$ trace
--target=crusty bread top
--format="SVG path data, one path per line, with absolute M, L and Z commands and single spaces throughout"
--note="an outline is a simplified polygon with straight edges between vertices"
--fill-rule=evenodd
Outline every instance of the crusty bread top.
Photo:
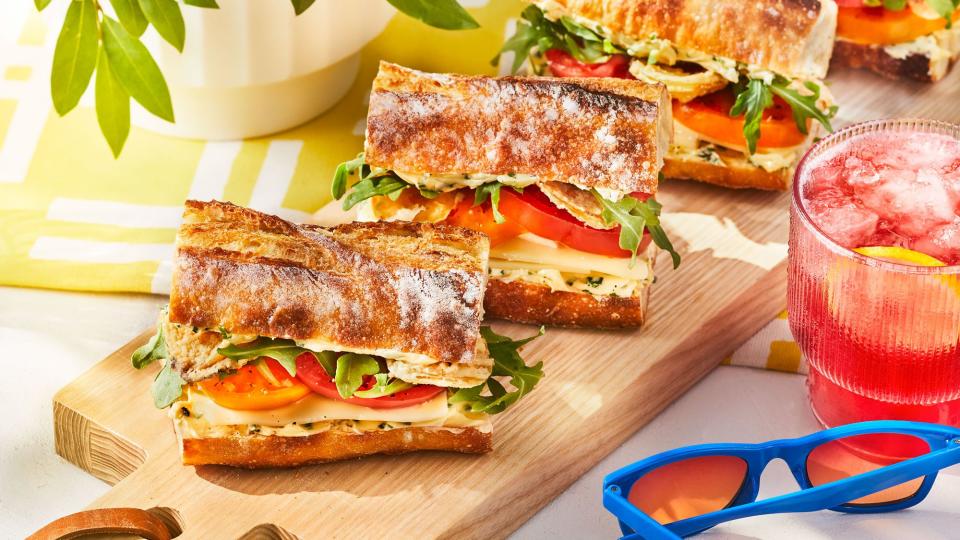
M 179 230 L 168 316 L 171 322 L 204 329 L 223 328 L 234 334 L 331 342 L 341 350 L 388 351 L 411 357 L 416 363 L 489 363 L 474 357 L 487 349 L 478 345 L 490 241 L 483 234 L 458 227 L 402 222 L 353 223 L 330 228 L 290 223 L 279 218 L 227 203 L 186 201 L 183 224 Z
M 652 34 L 681 48 L 726 58 L 792 77 L 820 79 L 826 76 L 835 35 L 837 8 L 833 0 L 535 0 L 536 4 L 553 16 L 565 15 L 588 20 L 598 24 L 615 35 L 608 36 L 617 41 L 616 34 L 637 41 L 647 40 Z
M 670 103 L 664 85 L 617 79 L 559 79 L 532 77 L 489 77 L 425 73 L 382 61 L 372 89 L 367 123 L 366 160 L 371 165 L 413 175 L 436 175 L 473 173 L 503 175 L 511 174 L 536 175 L 540 181 L 556 181 L 623 191 L 654 193 L 670 136 Z

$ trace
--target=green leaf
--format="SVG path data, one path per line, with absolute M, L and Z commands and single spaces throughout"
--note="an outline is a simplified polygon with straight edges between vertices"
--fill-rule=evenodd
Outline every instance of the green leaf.
M 594 31 L 565 17 L 557 21 L 548 20 L 541 9 L 535 6 L 529 6 L 522 13 L 522 20 L 518 21 L 515 34 L 506 41 L 497 57 L 492 60 L 492 65 L 497 65 L 500 54 L 509 51 L 514 53 L 513 73 L 517 72 L 527 58 L 532 56 L 535 50 L 541 54 L 551 49 L 559 49 L 569 53 L 579 61 L 586 63 L 606 62 L 612 54 L 624 54 L 625 51 L 599 35 Z
M 124 27 L 130 33 L 135 36 L 141 36 L 148 26 L 148 22 L 143 13 L 137 0 L 110 0 L 111 5 L 113 6 L 119 20 Z
M 127 32 L 125 28 L 116 21 L 108 17 L 104 17 L 102 26 L 103 34 L 103 45 L 108 57 L 114 75 L 129 95 L 135 99 L 150 112 L 159 117 L 170 122 L 174 122 L 174 115 L 168 88 L 161 72 L 148 51 L 140 41 Z
M 160 409 L 168 407 L 182 396 L 182 387 L 187 383 L 176 371 L 172 369 L 169 363 L 165 363 L 159 372 L 151 386 L 151 393 L 156 407 Z
M 949 29 L 952 27 L 952 16 L 959 4 L 953 0 L 926 0 L 927 5 L 943 17 L 946 21 L 946 28 Z
M 218 353 L 225 357 L 235 360 L 250 360 L 262 357 L 272 358 L 282 365 L 291 376 L 296 376 L 296 358 L 305 352 L 312 352 L 297 345 L 293 340 L 259 337 L 251 342 L 240 344 L 232 344 L 217 349 Z
M 631 196 L 627 196 L 617 202 L 607 200 L 595 190 L 591 190 L 594 196 L 602 207 L 601 216 L 607 224 L 618 224 L 620 228 L 619 247 L 632 253 L 631 265 L 635 263 L 636 256 L 643 237 L 644 228 L 649 232 L 654 243 L 659 247 L 670 253 L 674 268 L 678 267 L 681 259 L 660 224 L 659 217 L 662 206 L 655 199 L 650 198 L 645 201 L 641 201 Z
M 449 30 L 459 30 L 479 28 L 479 23 L 455 0 L 387 0 L 396 8 L 407 15 L 434 27 Z
M 216 0 L 183 0 L 184 4 L 196 7 L 204 8 L 219 9 L 219 5 L 217 4 Z
M 878 6 L 882 4 L 884 8 L 889 10 L 896 11 L 900 11 L 904 9 L 907 4 L 907 0 L 882 0 L 882 2 L 878 2 Z
M 351 353 L 347 353 L 340 356 L 337 360 L 336 374 L 334 380 L 340 396 L 345 399 L 353 396 L 355 391 L 363 385 L 364 376 L 379 374 L 380 368 L 379 362 L 371 356 Z
M 387 373 L 375 373 L 376 384 L 371 388 L 367 390 L 355 391 L 352 396 L 367 399 L 378 398 L 388 396 L 412 388 L 414 385 L 395 378 L 391 379 Z
M 185 27 L 179 4 L 174 0 L 139 0 L 140 7 L 147 20 L 151 23 L 163 39 L 182 52 L 185 39 Z
M 348 210 L 363 201 L 377 195 L 387 195 L 395 193 L 399 196 L 399 191 L 411 187 L 406 182 L 388 171 L 380 170 L 376 170 L 355 185 L 343 201 L 343 209 Z
M 130 97 L 112 74 L 106 54 L 101 53 L 97 68 L 95 86 L 95 98 L 97 119 L 101 130 L 108 143 L 115 158 L 118 157 L 128 136 L 130 127 Z
M 330 351 L 325 351 L 318 353 L 314 353 L 315 358 L 321 365 L 327 374 L 331 378 L 335 377 L 337 364 L 336 364 L 338 353 Z
M 97 63 L 98 43 L 97 7 L 93 0 L 76 0 L 70 2 L 55 48 L 51 74 L 51 93 L 54 106 L 59 115 L 65 115 L 76 106 L 88 86 Z
M 310 7 L 311 7 L 315 0 L 291 0 L 291 4 L 293 5 L 296 15 L 300 15 Z
M 738 92 L 735 103 L 728 114 L 732 117 L 745 115 L 743 133 L 747 143 L 750 155 L 755 153 L 757 142 L 760 136 L 760 126 L 763 111 L 774 104 L 770 89 L 760 79 L 750 79 L 745 86 L 742 86 Z
M 52 0 L 34 0 L 35 6 L 38 11 L 41 11 L 50 4 Z
M 168 358 L 168 353 L 166 347 L 161 325 L 158 321 L 156 332 L 147 343 L 135 350 L 131 357 L 131 364 L 137 369 L 141 369 L 156 360 L 162 360 Z
M 543 361 L 531 366 L 526 365 L 519 353 L 519 348 L 545 333 L 542 325 L 537 334 L 521 340 L 513 340 L 506 336 L 498 335 L 489 327 L 481 327 L 481 334 L 487 343 L 490 356 L 495 360 L 491 377 L 482 384 L 471 388 L 460 389 L 450 397 L 449 403 L 466 403 L 471 412 L 482 412 L 490 414 L 498 414 L 530 392 L 543 376 L 542 366 Z M 510 384 L 515 388 L 509 392 L 495 377 L 510 377 Z M 488 395 L 482 395 L 486 388 Z
M 836 111 L 835 107 L 826 112 L 820 110 L 817 103 L 820 97 L 820 87 L 809 80 L 803 84 L 812 93 L 809 95 L 802 95 L 797 91 L 789 87 L 789 81 L 782 77 L 777 77 L 769 87 L 770 91 L 781 98 L 790 105 L 797 128 L 803 133 L 807 134 L 807 119 L 812 118 L 819 122 L 829 131 L 833 131 L 830 120 Z
M 475 195 L 474 206 L 478 206 L 484 203 L 489 198 L 490 200 L 495 223 L 502 223 L 506 220 L 499 210 L 500 191 L 502 187 L 501 182 L 494 182 L 481 185 L 475 191 Z
M 364 153 L 360 152 L 354 159 L 341 163 L 337 166 L 331 186 L 331 193 L 334 199 L 338 200 L 343 197 L 348 187 L 348 177 L 357 171 L 362 169 L 364 164 Z

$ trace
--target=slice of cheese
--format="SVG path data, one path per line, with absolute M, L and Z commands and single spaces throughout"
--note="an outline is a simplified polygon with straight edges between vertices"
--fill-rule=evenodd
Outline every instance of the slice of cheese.
M 490 268 L 513 269 L 520 268 L 530 270 L 552 269 L 565 273 L 588 275 L 598 273 L 640 281 L 649 278 L 652 271 L 647 263 L 649 252 L 639 253 L 637 263 L 630 267 L 631 258 L 617 258 L 588 253 L 563 246 L 541 237 L 525 233 L 516 238 L 493 247 L 490 251 Z
M 448 413 L 447 392 L 442 392 L 432 399 L 414 406 L 389 409 L 376 409 L 325 398 L 316 394 L 311 394 L 296 402 L 278 409 L 245 411 L 229 409 L 219 405 L 206 395 L 193 389 L 188 389 L 188 398 L 186 402 L 177 402 L 176 407 L 187 407 L 191 417 L 201 419 L 211 425 L 245 425 L 282 426 L 295 423 L 299 424 L 339 420 L 406 422 L 424 422 L 446 417 Z

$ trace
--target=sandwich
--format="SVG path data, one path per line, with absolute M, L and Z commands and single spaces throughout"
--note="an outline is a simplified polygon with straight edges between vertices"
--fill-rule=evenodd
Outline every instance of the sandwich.
M 787 189 L 797 160 L 815 136 L 818 124 L 829 130 L 835 107 L 822 79 L 826 75 L 833 43 L 837 7 L 832 1 L 734 0 L 610 0 L 539 0 L 524 10 L 513 35 L 506 41 L 500 54 L 513 53 L 512 72 L 524 67 L 538 74 L 551 74 L 558 77 L 614 77 L 666 84 L 673 100 L 674 142 L 667 153 L 663 172 L 666 178 L 697 180 L 732 188 Z
M 836 42 L 833 57 L 834 65 L 867 69 L 882 76 L 893 79 L 910 79 L 923 82 L 936 82 L 944 77 L 952 64 L 960 55 L 960 27 L 954 26 L 953 22 L 960 20 L 959 0 L 839 0 Z
M 531 339 L 514 341 L 481 325 L 489 243 L 481 233 L 453 226 L 403 222 L 353 223 L 331 228 L 297 224 L 227 203 L 187 201 L 177 238 L 170 302 L 159 318 L 156 334 L 131 357 L 138 370 L 158 360 L 161 366 L 152 386 L 154 405 L 170 412 L 185 465 L 218 464 L 250 468 L 291 466 L 366 456 L 428 450 L 481 453 L 492 449 L 491 415 L 500 412 L 534 388 L 542 375 L 541 364 L 526 366 L 517 350 Z M 509 386 L 497 379 L 509 376 Z
M 332 185 L 333 196 L 362 220 L 401 220 L 458 225 L 483 232 L 491 239 L 489 274 L 484 310 L 488 316 L 526 323 L 588 327 L 635 327 L 644 324 L 657 247 L 669 251 L 676 266 L 680 259 L 659 223 L 660 205 L 655 198 L 664 153 L 669 143 L 670 103 L 663 85 L 621 80 L 470 76 L 426 73 L 382 62 L 370 95 L 364 153 L 338 167 Z

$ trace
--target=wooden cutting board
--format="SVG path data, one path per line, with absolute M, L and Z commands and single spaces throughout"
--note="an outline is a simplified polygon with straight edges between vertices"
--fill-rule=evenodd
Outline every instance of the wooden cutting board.
M 150 335 L 147 331 L 61 390 L 54 398 L 57 453 L 115 487 L 91 506 L 165 507 L 180 522 L 185 538 L 418 538 L 447 537 L 487 539 L 505 537 L 691 386 L 780 311 L 785 303 L 785 271 L 789 194 L 728 191 L 691 183 L 676 182 L 665 185 L 661 195 L 669 234 L 684 256 L 679 271 L 671 271 L 668 258 L 661 253 L 651 300 L 651 322 L 641 331 L 608 332 L 553 329 L 525 349 L 527 361 L 544 360 L 546 377 L 532 394 L 494 420 L 494 453 L 481 456 L 428 453 L 366 459 L 286 470 L 247 471 L 213 466 L 181 467 L 171 422 L 153 406 L 148 390 L 156 368 L 138 371 L 130 367 L 129 356 Z M 843 106 L 839 124 L 880 117 L 921 115 L 960 122 L 960 69 L 937 86 L 889 83 L 863 73 L 849 72 L 836 77 L 831 88 Z M 535 329 L 513 324 L 495 324 L 497 330 L 515 337 L 529 335 Z M 600 506 L 599 484 L 596 499 L 584 503 Z

